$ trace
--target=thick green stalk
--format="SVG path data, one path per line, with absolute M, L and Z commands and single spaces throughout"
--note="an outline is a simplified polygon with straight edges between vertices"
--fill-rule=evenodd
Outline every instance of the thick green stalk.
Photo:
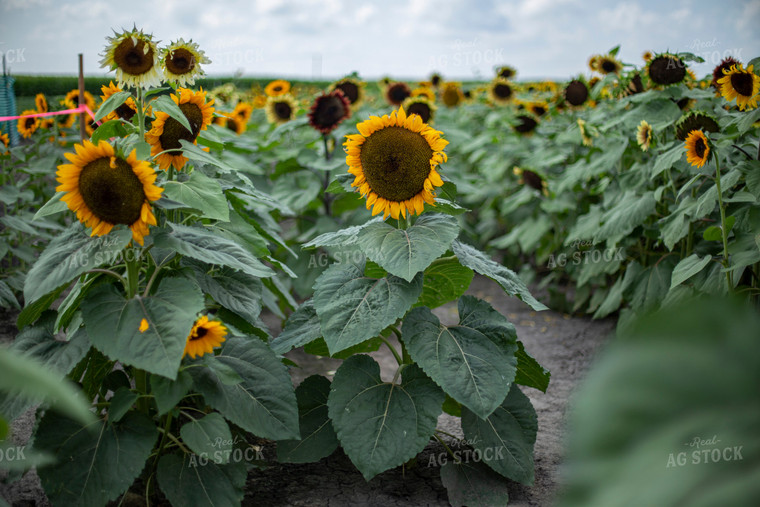
M 728 234 L 725 213 L 725 208 L 722 197 L 722 191 L 721 184 L 719 159 L 716 152 L 713 153 L 716 165 L 716 182 L 720 215 L 723 247 L 723 266 L 727 269 L 729 265 L 728 244 L 727 240 Z M 729 293 L 733 288 L 731 271 L 726 271 L 726 276 Z

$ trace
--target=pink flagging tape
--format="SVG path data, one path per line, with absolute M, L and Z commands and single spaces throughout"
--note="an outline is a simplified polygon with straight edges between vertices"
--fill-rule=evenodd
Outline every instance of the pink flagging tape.
M 0 122 L 16 120 L 23 118 L 44 117 L 71 114 L 82 113 L 86 112 L 94 121 L 95 116 L 91 109 L 86 104 L 82 104 L 78 108 L 43 113 L 39 113 L 17 116 L 0 116 Z

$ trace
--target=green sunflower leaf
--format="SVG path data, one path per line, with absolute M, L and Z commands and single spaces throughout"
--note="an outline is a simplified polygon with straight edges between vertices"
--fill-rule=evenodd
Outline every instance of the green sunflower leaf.
M 229 206 L 219 183 L 198 170 L 194 170 L 187 181 L 167 181 L 164 186 L 164 197 L 184 204 L 188 207 L 200 211 L 203 217 L 218 220 L 229 221 Z
M 419 273 L 410 283 L 391 275 L 378 279 L 364 276 L 363 269 L 351 264 L 335 264 L 326 270 L 315 282 L 314 305 L 321 324 L 322 334 L 332 355 L 375 336 L 388 326 L 403 316 L 416 301 L 422 291 L 423 275 Z
M 346 360 L 336 372 L 328 399 L 329 415 L 342 446 L 346 453 L 367 480 L 384 471 L 402 464 L 417 455 L 425 446 L 434 432 L 445 395 L 415 364 L 404 367 L 401 384 L 384 383 L 380 376 L 380 366 L 368 355 L 355 355 Z
M 670 289 L 671 289 L 681 284 L 704 269 L 712 259 L 712 255 L 706 255 L 702 258 L 696 254 L 693 254 L 681 260 L 674 268 L 671 275 Z
M 176 224 L 170 224 L 171 230 L 163 229 L 153 231 L 155 245 L 160 248 L 172 249 L 183 255 L 211 264 L 221 265 L 240 270 L 255 277 L 269 277 L 274 275 L 273 270 L 263 264 L 247 250 L 235 242 L 227 238 L 221 237 L 204 227 L 192 227 Z
M 157 470 L 157 479 L 159 487 L 172 505 L 190 507 L 235 507 L 240 506 L 244 496 L 244 489 L 247 475 L 244 463 L 233 463 L 226 465 L 218 465 L 210 461 L 206 462 L 195 455 L 166 454 L 160 458 Z
M 358 235 L 357 243 L 366 256 L 392 274 L 411 282 L 418 273 L 428 267 L 435 259 L 448 250 L 460 231 L 457 220 L 449 215 L 437 213 L 421 215 L 410 228 L 404 230 L 398 229 L 384 222 L 375 222 L 363 228 Z
M 508 494 L 507 481 L 480 462 L 456 462 L 447 460 L 441 467 L 440 474 L 441 480 L 447 491 L 449 501 L 452 507 L 489 507 L 497 505 L 507 506 L 509 498 Z
M 182 152 L 186 158 L 214 166 L 226 173 L 233 173 L 237 172 L 234 168 L 224 161 L 219 157 L 214 156 L 208 153 L 194 143 L 188 141 L 184 139 L 180 139 L 180 143 L 182 147 Z
M 425 306 L 432 309 L 459 298 L 469 287 L 475 273 L 469 268 L 462 265 L 454 256 L 450 257 L 437 259 L 425 269 L 424 276 L 423 291 L 415 306 Z
M 308 300 L 296 309 L 289 317 L 282 332 L 269 343 L 276 354 L 284 354 L 295 348 L 305 345 L 322 336 L 321 327 L 318 315 L 314 307 L 313 300 Z
M 300 440 L 285 440 L 277 442 L 277 460 L 282 463 L 312 463 L 332 454 L 338 446 L 339 443 L 328 414 L 328 400 L 331 384 L 327 378 L 319 375 L 312 375 L 304 380 L 296 389 L 296 397 L 298 402 L 300 435 Z
M 109 264 L 119 257 L 120 252 L 127 246 L 132 239 L 131 230 L 125 229 L 115 230 L 106 235 L 95 238 L 90 237 L 79 223 L 75 223 L 60 235 L 53 239 L 30 270 L 26 278 L 24 286 L 24 297 L 27 307 L 42 297 L 68 284 L 75 278 L 85 272 L 105 264 Z
M 217 464 L 223 464 L 229 462 L 233 439 L 228 425 L 224 418 L 217 412 L 212 412 L 198 419 L 192 418 L 180 428 L 180 435 L 184 443 L 197 455 Z
M 153 394 L 158 410 L 159 416 L 167 413 L 178 404 L 181 399 L 187 394 L 192 386 L 192 378 L 186 370 L 180 370 L 175 381 L 160 375 L 151 375 L 150 380 L 151 394 Z
M 132 95 L 126 91 L 119 91 L 110 96 L 103 102 L 95 113 L 94 121 L 99 121 L 104 118 L 110 113 L 126 102 Z
M 57 193 L 46 202 L 35 214 L 32 219 L 32 221 L 38 221 L 45 217 L 59 213 L 68 209 L 68 205 L 60 199 L 67 193 L 62 191 Z
M 193 378 L 195 387 L 204 397 L 207 404 L 216 409 L 226 418 L 243 429 L 264 438 L 275 439 L 299 439 L 297 403 L 290 376 L 286 368 L 268 346 L 258 339 L 234 337 L 224 342 L 220 352 L 213 359 L 229 368 L 242 378 L 242 382 L 231 385 L 219 376 L 213 369 L 206 366 L 202 358 L 193 363 L 204 367 L 193 367 L 188 369 Z
M 136 412 L 130 412 L 118 423 L 112 424 L 104 420 L 99 420 L 84 427 L 72 420 L 48 411 L 42 419 L 35 437 L 35 449 L 52 454 L 56 459 L 55 463 L 37 469 L 42 485 L 50 502 L 55 505 L 75 505 L 83 507 L 100 507 L 115 499 L 131 485 L 143 469 L 157 439 L 158 432 L 154 423 L 144 415 Z
M 517 368 L 514 383 L 521 385 L 535 388 L 545 393 L 548 387 L 551 375 L 549 371 L 545 369 L 531 356 L 525 351 L 523 343 L 517 340 L 518 349 L 516 353 L 517 363 Z
M 499 407 L 487 418 L 480 418 L 464 406 L 462 410 L 462 428 L 466 439 L 472 442 L 475 450 L 479 450 L 485 464 L 506 478 L 531 486 L 534 479 L 534 468 L 533 451 L 537 430 L 537 418 L 536 413 L 529 399 L 513 384 L 507 396 Z
M 153 296 L 144 297 L 138 296 L 128 301 L 114 285 L 101 285 L 89 292 L 82 305 L 83 319 L 92 344 L 110 358 L 172 379 L 176 378 L 187 339 L 197 315 L 204 307 L 203 295 L 195 283 L 183 278 L 164 278 Z M 144 331 L 140 331 L 141 322 L 144 318 L 150 326 Z
M 519 276 L 511 270 L 492 260 L 484 253 L 470 246 L 455 240 L 452 244 L 452 250 L 462 264 L 478 273 L 488 277 L 497 282 L 508 295 L 517 297 L 537 311 L 544 310 L 548 308 L 533 297 L 529 290 Z
M 178 105 L 167 95 L 162 95 L 153 100 L 150 104 L 154 110 L 164 112 L 181 124 L 189 133 L 193 131 L 187 118 Z
M 517 362 L 515 355 L 517 348 L 515 327 L 486 302 L 471 296 L 461 296 L 458 305 L 460 320 L 458 325 L 448 327 L 441 324 L 438 318 L 427 308 L 415 308 L 403 319 L 402 338 L 411 357 L 448 395 L 484 419 L 499 406 L 506 396 L 515 377 Z

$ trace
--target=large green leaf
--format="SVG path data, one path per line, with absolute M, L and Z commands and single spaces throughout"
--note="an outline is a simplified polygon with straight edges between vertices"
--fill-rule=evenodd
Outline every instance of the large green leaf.
M 421 215 L 412 226 L 404 230 L 396 228 L 384 222 L 375 222 L 363 228 L 359 233 L 357 243 L 367 257 L 381 266 L 388 272 L 409 282 L 421 271 L 428 267 L 435 259 L 448 250 L 460 231 L 456 218 L 449 215 L 437 213 L 429 213 Z
M 312 300 L 308 300 L 301 305 L 289 316 L 282 332 L 270 342 L 271 348 L 278 354 L 284 354 L 295 348 L 305 345 L 317 339 L 322 335 L 320 322 Z
M 102 419 L 85 427 L 69 419 L 47 412 L 40 423 L 34 442 L 35 449 L 51 453 L 57 459 L 54 464 L 40 468 L 38 472 L 45 492 L 52 504 L 102 507 L 128 489 L 143 469 L 146 461 L 158 437 L 158 432 L 153 422 L 142 414 L 130 412 L 118 423 L 112 424 Z
M 648 217 L 654 213 L 656 204 L 653 192 L 647 192 L 643 195 L 639 195 L 632 191 L 627 191 L 612 208 L 605 212 L 602 218 L 602 225 L 594 237 L 594 242 L 608 240 L 608 245 L 613 246 L 622 238 L 628 235 L 638 226 L 643 224 Z
M 96 112 L 93 121 L 97 122 L 103 119 L 110 113 L 115 110 L 130 98 L 131 94 L 126 91 L 120 91 L 115 93 L 114 93 L 105 100 L 100 106 Z
M 82 304 L 83 319 L 92 344 L 110 358 L 172 379 L 176 378 L 188 336 L 198 313 L 203 309 L 203 297 L 197 286 L 186 278 L 167 278 L 162 280 L 155 294 L 147 297 L 136 296 L 128 300 L 112 285 L 103 285 L 92 290 Z M 144 331 L 139 330 L 144 318 L 150 326 Z
M 437 259 L 424 270 L 423 290 L 415 306 L 425 306 L 432 309 L 459 298 L 469 287 L 474 275 L 473 271 L 459 262 L 455 256 Z
M 463 265 L 479 273 L 492 279 L 498 283 L 508 295 L 517 297 L 535 310 L 544 310 L 548 308 L 533 297 L 529 290 L 516 273 L 502 265 L 492 260 L 484 253 L 470 246 L 455 240 L 452 244 L 452 248 L 454 253 Z
M 363 224 L 354 226 L 346 227 L 338 231 L 325 233 L 318 236 L 312 240 L 304 244 L 302 248 L 309 248 L 329 246 L 334 246 L 343 247 L 353 245 L 357 241 L 359 233 L 365 228 L 382 222 L 382 217 L 378 217 Z
M 355 355 L 346 360 L 336 372 L 328 400 L 329 414 L 342 446 L 346 453 L 367 480 L 384 471 L 404 463 L 422 451 L 434 432 L 444 398 L 443 392 L 415 365 L 406 366 L 403 371 L 401 385 L 383 382 L 380 377 L 380 366 L 368 355 Z
M 166 181 L 163 196 L 183 204 L 190 208 L 198 210 L 202 213 L 201 217 L 225 221 L 229 221 L 229 206 L 219 183 L 198 170 L 194 170 L 187 181 Z
M 693 254 L 679 261 L 672 272 L 670 287 L 671 289 L 681 284 L 704 269 L 712 259 L 712 255 L 706 255 L 700 258 L 697 254 Z
M 312 375 L 304 380 L 296 389 L 296 396 L 298 403 L 300 434 L 301 440 L 285 440 L 277 442 L 277 458 L 279 462 L 302 463 L 315 462 L 333 453 L 339 444 L 338 440 L 328 415 L 328 397 L 331 385 L 328 379 L 319 375 Z
M 202 291 L 210 296 L 218 303 L 229 310 L 237 314 L 254 326 L 258 321 L 261 310 L 262 286 L 260 279 L 243 272 L 228 268 L 223 268 L 210 273 L 203 269 L 209 266 L 194 262 L 190 264 L 195 271 L 197 280 Z
M 154 397 L 158 410 L 159 416 L 168 412 L 177 405 L 182 398 L 187 394 L 192 386 L 192 378 L 186 370 L 180 370 L 176 379 L 172 380 L 160 375 L 150 375 L 150 381 L 151 393 Z
M 104 264 L 116 263 L 120 253 L 132 239 L 131 231 L 127 229 L 116 230 L 107 235 L 94 238 L 87 235 L 79 223 L 75 223 L 62 234 L 53 239 L 30 270 L 26 278 L 24 288 L 24 297 L 27 306 L 49 293 L 69 283 L 75 278 L 88 270 L 95 268 Z
M 244 497 L 244 488 L 247 474 L 245 464 L 237 462 L 226 465 L 218 465 L 212 462 L 206 462 L 193 455 L 168 454 L 161 457 L 158 465 L 157 474 L 158 485 L 172 505 L 187 507 L 239 507 Z
M 442 325 L 437 317 L 427 308 L 415 308 L 403 319 L 402 338 L 411 357 L 448 395 L 483 418 L 487 417 L 505 398 L 515 377 L 517 361 L 514 355 L 517 349 L 515 328 L 506 319 L 486 302 L 471 296 L 462 296 L 458 302 L 459 324 L 449 327 Z
M 188 119 L 177 104 L 167 95 L 163 95 L 158 97 L 150 102 L 151 107 L 156 111 L 165 112 L 172 118 L 181 124 L 187 131 L 188 135 L 192 130 L 191 126 Z
M 507 481 L 480 462 L 464 462 L 456 463 L 452 460 L 443 464 L 440 471 L 441 480 L 447 491 L 449 501 L 452 507 L 492 507 L 497 505 L 506 506 L 509 498 L 508 494 Z
M 180 427 L 180 435 L 184 443 L 197 455 L 217 464 L 228 463 L 232 452 L 232 435 L 227 423 L 219 413 L 213 412 L 198 419 L 192 418 Z
M 321 322 L 322 334 L 329 347 L 331 355 L 375 336 L 406 313 L 416 301 L 422 291 L 423 275 L 419 273 L 411 283 L 391 275 L 378 279 L 364 276 L 363 269 L 351 264 L 335 264 L 326 270 L 315 282 L 314 306 Z
M 274 274 L 271 269 L 263 264 L 247 250 L 232 240 L 220 236 L 203 227 L 191 227 L 175 224 L 170 224 L 172 230 L 158 230 L 153 233 L 155 245 L 160 248 L 172 249 L 183 255 L 211 264 L 226 266 L 240 270 L 255 277 L 268 277 Z
M 517 359 L 517 369 L 514 382 L 516 384 L 535 388 L 545 393 L 548 387 L 550 379 L 550 372 L 542 367 L 536 360 L 525 351 L 523 343 L 517 340 L 518 349 L 515 355 Z
M 537 416 L 529 400 L 514 383 L 509 393 L 500 406 L 486 419 L 480 418 L 464 406 L 462 410 L 462 428 L 466 439 L 472 442 L 475 449 L 480 451 L 484 462 L 491 468 L 505 477 L 531 486 L 534 479 L 533 449 L 537 431 Z
M 204 397 L 207 403 L 236 425 L 260 437 L 272 439 L 282 439 L 299 438 L 297 404 L 290 376 L 286 368 L 272 351 L 261 341 L 253 338 L 233 337 L 226 341 L 214 360 L 229 368 L 243 380 L 233 384 L 224 380 L 218 372 L 204 364 L 204 359 L 197 360 L 198 367 L 189 368 L 196 388 Z

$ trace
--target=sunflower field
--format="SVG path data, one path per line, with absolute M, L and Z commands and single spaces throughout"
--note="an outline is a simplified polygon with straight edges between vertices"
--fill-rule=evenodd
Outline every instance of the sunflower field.
M 570 76 L 565 82 L 523 82 L 509 65 L 497 68 L 490 81 L 459 83 L 434 73 L 425 82 L 363 81 L 355 73 L 324 87 L 279 80 L 245 89 L 230 82 L 207 90 L 195 85 L 209 61 L 197 43 L 180 39 L 160 48 L 150 35 L 134 28 L 107 38 L 100 64 L 114 75 L 99 95 L 36 96 L 11 124 L 24 140 L 13 147 L 7 134 L 0 136 L 2 222 L 0 305 L 15 312 L 18 333 L 11 347 L 0 350 L 0 363 L 14 374 L 0 381 L 0 439 L 7 437 L 8 423 L 38 404 L 32 444 L 19 469 L 36 468 L 48 499 L 55 505 L 101 506 L 136 495 L 147 505 L 240 505 L 250 469 L 269 466 L 260 449 L 275 444 L 278 463 L 313 463 L 341 449 L 367 481 L 388 469 L 410 466 L 432 438 L 446 445 L 437 418 L 444 413 L 460 419 L 464 439 L 482 459 L 474 465 L 452 459 L 439 472 L 453 505 L 489 505 L 482 492 L 508 480 L 533 485 L 537 416 L 525 389 L 548 390 L 551 374 L 527 353 L 510 320 L 485 300 L 465 294 L 477 272 L 537 312 L 548 308 L 594 319 L 615 315 L 619 334 L 627 333 L 643 314 L 704 295 L 737 297 L 756 305 L 760 288 L 760 129 L 758 58 L 747 62 L 725 59 L 710 76 L 696 76 L 688 65 L 701 59 L 689 53 L 645 54 L 642 64 L 620 62 L 617 48 L 589 59 L 589 75 Z M 299 347 L 309 354 L 343 360 L 331 376 L 311 375 L 295 388 L 290 374 L 300 366 L 285 355 Z M 391 379 L 385 378 L 370 351 L 387 349 L 398 364 Z M 79 140 L 78 113 L 52 114 L 84 105 L 92 113 Z M 456 305 L 459 323 L 444 325 L 435 310 Z M 272 318 L 283 330 L 271 332 Z

